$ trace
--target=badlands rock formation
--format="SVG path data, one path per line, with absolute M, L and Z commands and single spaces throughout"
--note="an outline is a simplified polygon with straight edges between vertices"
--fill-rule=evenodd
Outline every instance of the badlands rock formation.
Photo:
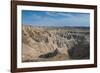
M 89 29 L 83 28 L 68 28 L 46 27 L 35 27 L 27 25 L 24 25 L 22 28 L 22 61 L 25 62 L 32 62 L 36 61 L 34 62 L 41 61 L 53 61 L 62 60 L 79 59 L 88 59 L 89 57 Z

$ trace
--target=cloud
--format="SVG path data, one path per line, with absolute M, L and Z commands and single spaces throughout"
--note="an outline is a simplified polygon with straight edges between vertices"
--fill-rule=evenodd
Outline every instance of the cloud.
M 40 26 L 89 26 L 90 21 L 90 17 L 88 16 L 91 16 L 87 13 L 79 13 L 65 12 L 58 12 L 44 11 L 34 11 L 30 13 L 30 10 L 28 13 L 28 10 L 26 14 L 22 14 L 24 15 L 23 18 L 23 23 L 24 23 Z
M 47 12 L 45 13 L 49 16 L 58 17 L 58 16 L 63 17 L 72 17 L 73 15 L 72 14 L 67 12 L 68 13 L 62 12 L 64 13 L 60 12 Z

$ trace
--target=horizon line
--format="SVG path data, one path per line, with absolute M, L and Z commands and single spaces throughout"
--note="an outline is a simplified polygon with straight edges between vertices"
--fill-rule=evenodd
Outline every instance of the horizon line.
M 73 25 L 67 26 L 54 26 L 56 25 L 52 26 L 48 25 L 50 26 L 46 25 L 48 26 L 39 25 L 27 24 L 21 24 L 23 25 L 30 26 L 41 27 L 91 27 L 89 26 L 71 26 Z

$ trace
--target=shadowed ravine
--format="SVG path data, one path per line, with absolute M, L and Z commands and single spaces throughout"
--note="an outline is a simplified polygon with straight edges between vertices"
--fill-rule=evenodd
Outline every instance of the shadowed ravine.
M 89 55 L 90 47 L 89 45 L 90 41 L 89 36 L 90 38 L 89 33 L 89 28 L 87 27 L 60 27 L 62 28 L 58 27 L 36 27 L 24 25 L 22 28 L 22 62 L 32 62 L 47 61 L 51 61 L 68 60 L 85 59 L 89 59 Z

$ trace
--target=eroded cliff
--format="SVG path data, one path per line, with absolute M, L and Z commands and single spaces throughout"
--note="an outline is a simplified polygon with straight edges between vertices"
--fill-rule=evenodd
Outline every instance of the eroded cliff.
M 78 59 L 85 59 L 89 58 L 89 42 L 90 44 L 89 35 L 89 29 L 73 28 L 53 28 L 49 27 L 51 28 L 45 27 L 39 27 L 27 26 L 27 25 L 22 27 L 22 60 L 23 62 L 38 61 L 50 61 L 61 60 Z

